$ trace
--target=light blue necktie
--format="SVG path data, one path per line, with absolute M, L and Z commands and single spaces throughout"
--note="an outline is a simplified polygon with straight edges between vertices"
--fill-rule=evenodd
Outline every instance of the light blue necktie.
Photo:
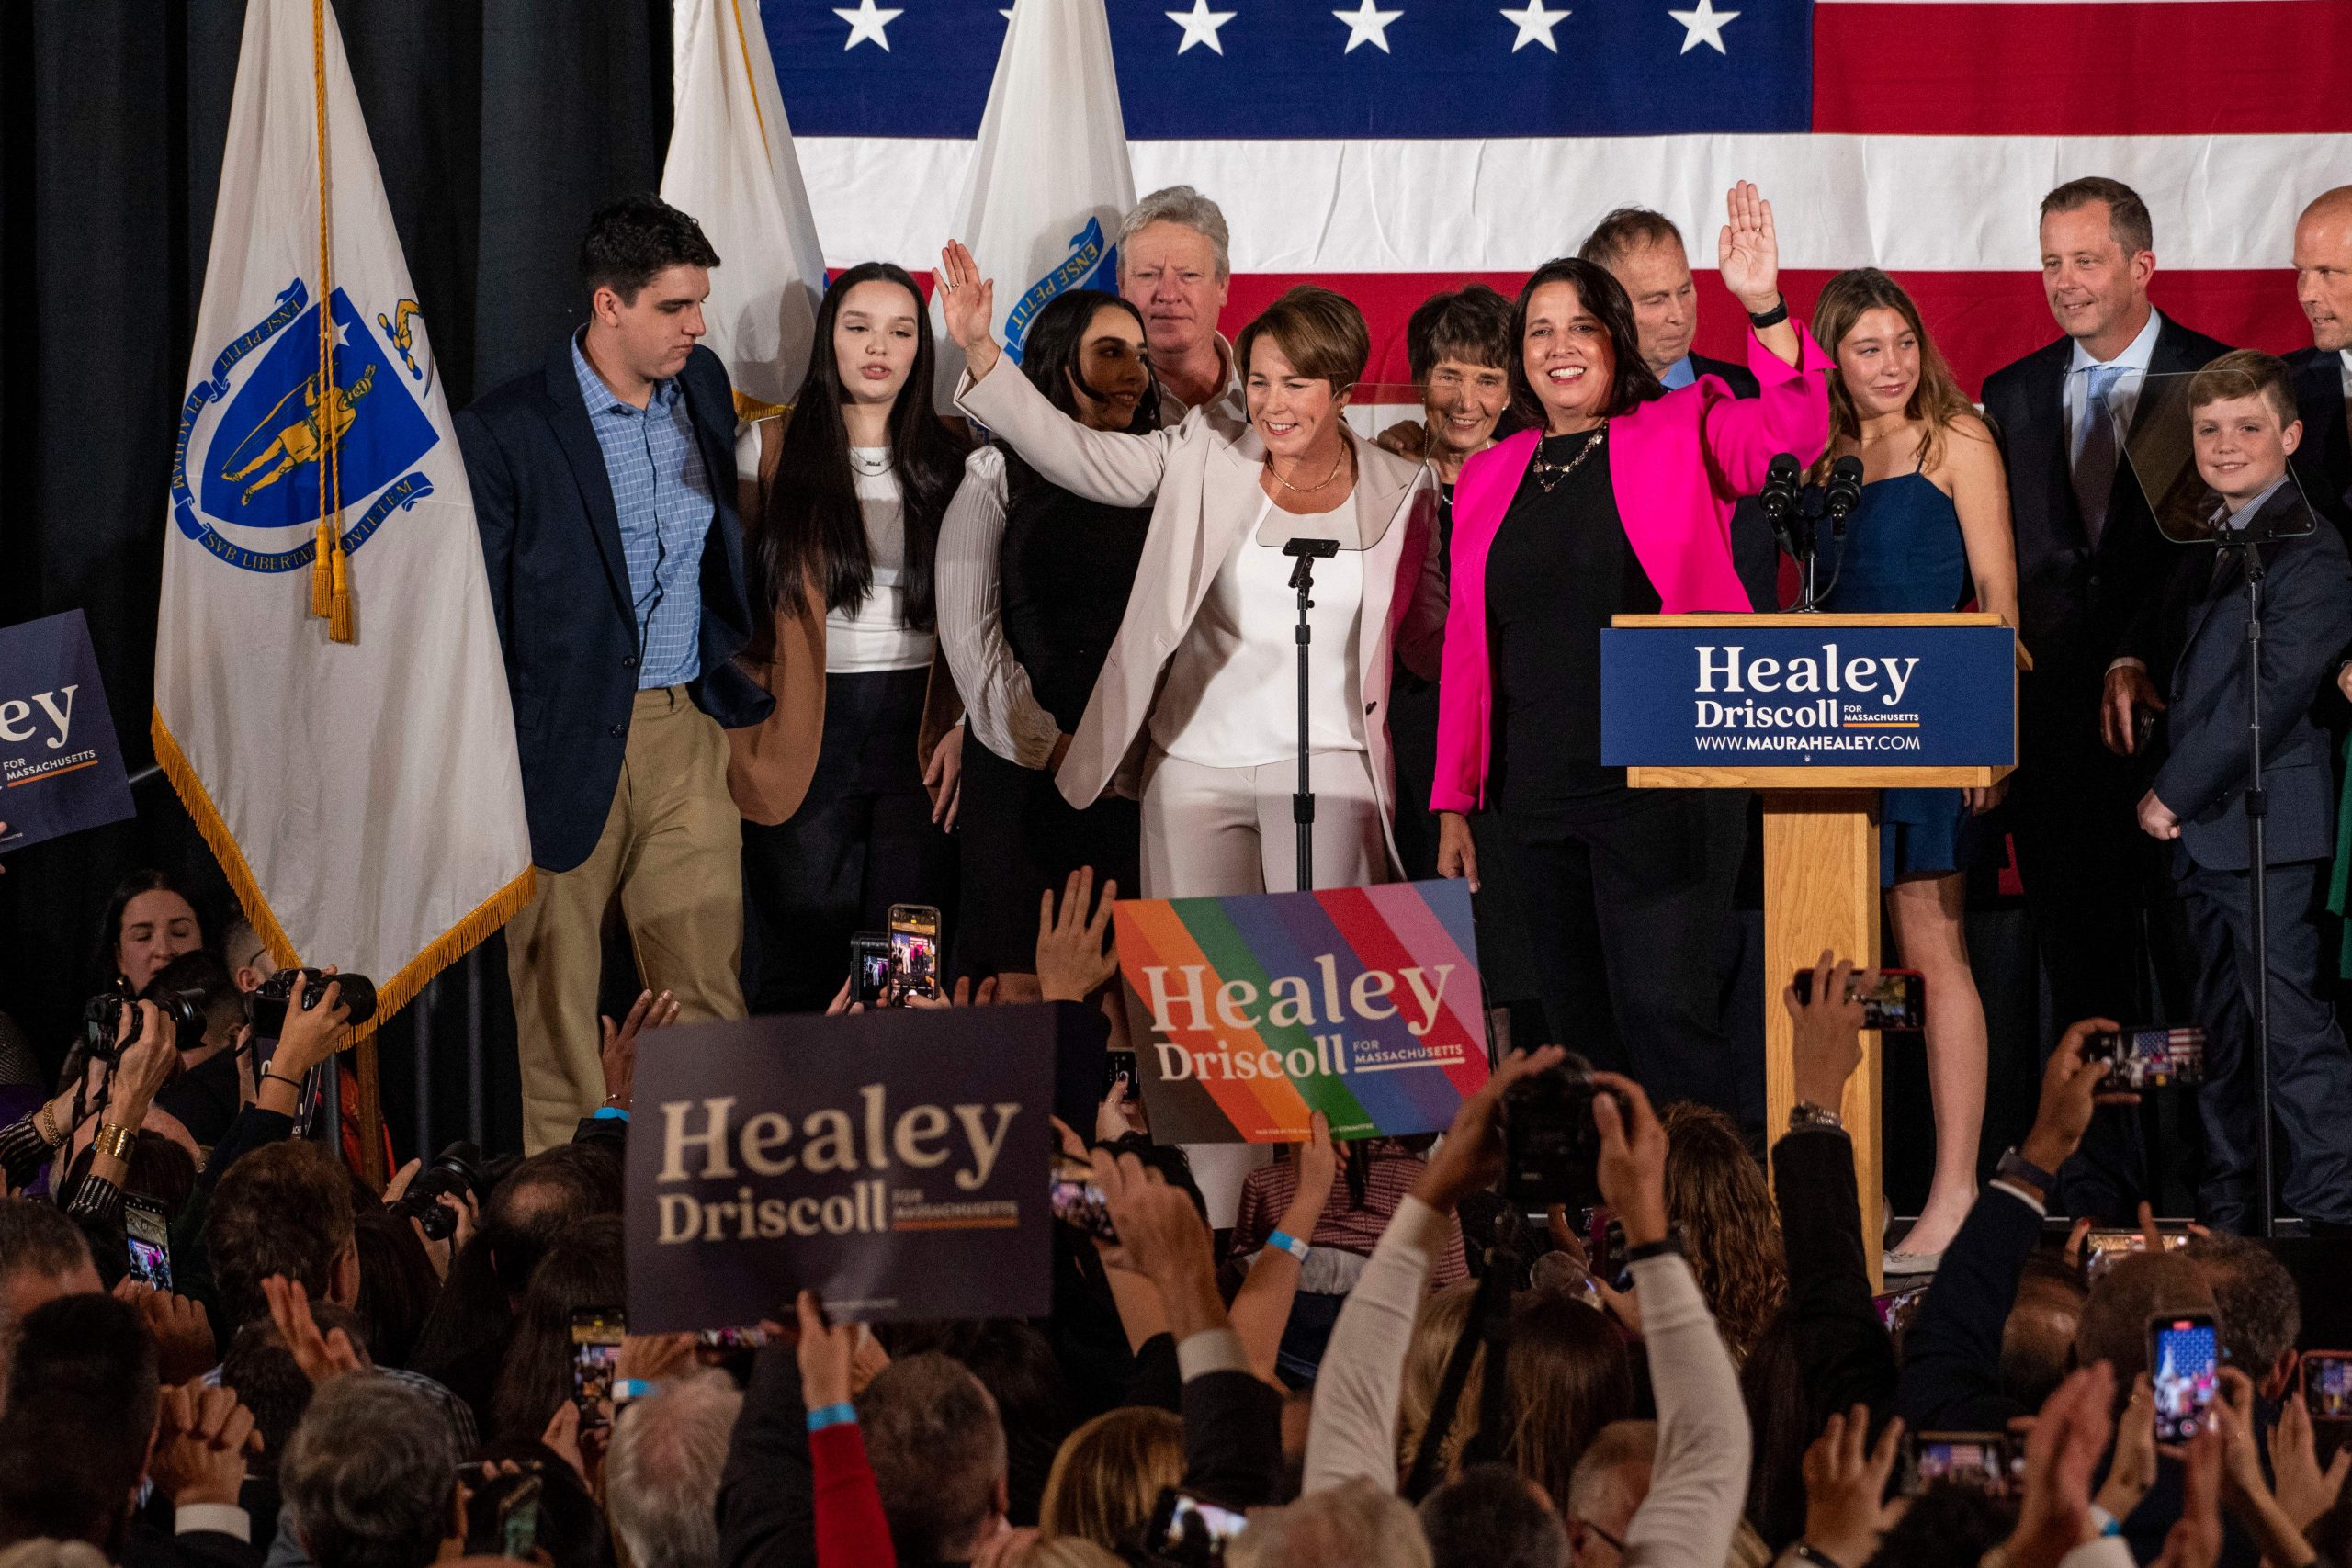
M 2126 372 L 2124 366 L 2106 365 L 2088 367 L 2088 391 L 2075 437 L 2071 470 L 2073 487 L 2089 542 L 2095 548 L 2103 531 L 2120 455 L 2117 426 L 2109 400 L 2109 392 Z

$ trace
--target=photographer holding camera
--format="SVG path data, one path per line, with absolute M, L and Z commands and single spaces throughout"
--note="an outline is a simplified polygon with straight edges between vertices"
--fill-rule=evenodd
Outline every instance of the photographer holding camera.
M 117 997 L 109 1033 L 93 1066 L 77 1075 L 62 1092 L 0 1132 L 0 1168 L 11 1190 L 25 1187 L 54 1154 L 61 1156 L 55 1168 L 61 1175 L 86 1135 L 95 1145 L 89 1173 L 74 1192 L 53 1194 L 62 1208 L 76 1216 L 106 1223 L 119 1216 L 131 1147 L 156 1094 L 178 1066 L 175 1021 L 154 1002 L 131 1002 Z

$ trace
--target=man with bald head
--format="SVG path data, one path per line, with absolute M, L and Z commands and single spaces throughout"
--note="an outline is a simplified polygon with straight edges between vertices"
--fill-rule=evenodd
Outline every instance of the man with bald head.
M 2304 435 L 2291 463 L 2308 501 L 2352 536 L 2352 184 L 2325 191 L 2306 207 L 2296 224 L 2292 247 L 2299 300 L 2312 329 L 2313 345 L 2285 356 L 2292 372 Z

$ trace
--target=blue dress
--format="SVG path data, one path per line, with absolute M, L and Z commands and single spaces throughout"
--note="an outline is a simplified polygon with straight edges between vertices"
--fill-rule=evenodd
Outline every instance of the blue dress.
M 1822 606 L 1830 612 L 1948 612 L 1968 601 L 1973 591 L 1955 502 L 1917 470 L 1866 484 L 1849 520 L 1834 587 Z M 1883 792 L 1881 863 L 1882 886 L 1914 877 L 1946 874 L 1969 867 L 1981 838 L 1962 791 L 1952 789 L 1893 789 Z

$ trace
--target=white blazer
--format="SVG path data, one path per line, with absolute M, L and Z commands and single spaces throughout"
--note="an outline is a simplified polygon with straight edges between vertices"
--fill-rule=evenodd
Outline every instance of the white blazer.
M 1067 801 L 1083 809 L 1107 790 L 1134 795 L 1154 708 L 1170 660 L 1188 633 L 1215 578 L 1265 501 L 1259 480 L 1266 450 L 1255 430 L 1223 400 L 1193 410 L 1175 427 L 1140 435 L 1093 431 L 1060 412 L 1008 360 L 1001 359 L 985 378 L 958 382 L 956 406 L 1012 446 L 1048 481 L 1104 504 L 1155 507 L 1125 614 L 1056 780 Z M 1431 470 L 1350 434 L 1357 466 L 1354 491 L 1339 513 L 1351 513 L 1354 537 L 1377 539 L 1363 558 L 1363 601 L 1353 649 L 1372 777 L 1386 826 L 1394 812 L 1391 756 L 1386 726 L 1392 654 L 1401 654 L 1409 669 L 1434 679 L 1442 648 L 1445 604 L 1442 560 L 1435 546 L 1437 488 Z M 1286 711 L 1265 717 L 1288 731 L 1295 717 Z

